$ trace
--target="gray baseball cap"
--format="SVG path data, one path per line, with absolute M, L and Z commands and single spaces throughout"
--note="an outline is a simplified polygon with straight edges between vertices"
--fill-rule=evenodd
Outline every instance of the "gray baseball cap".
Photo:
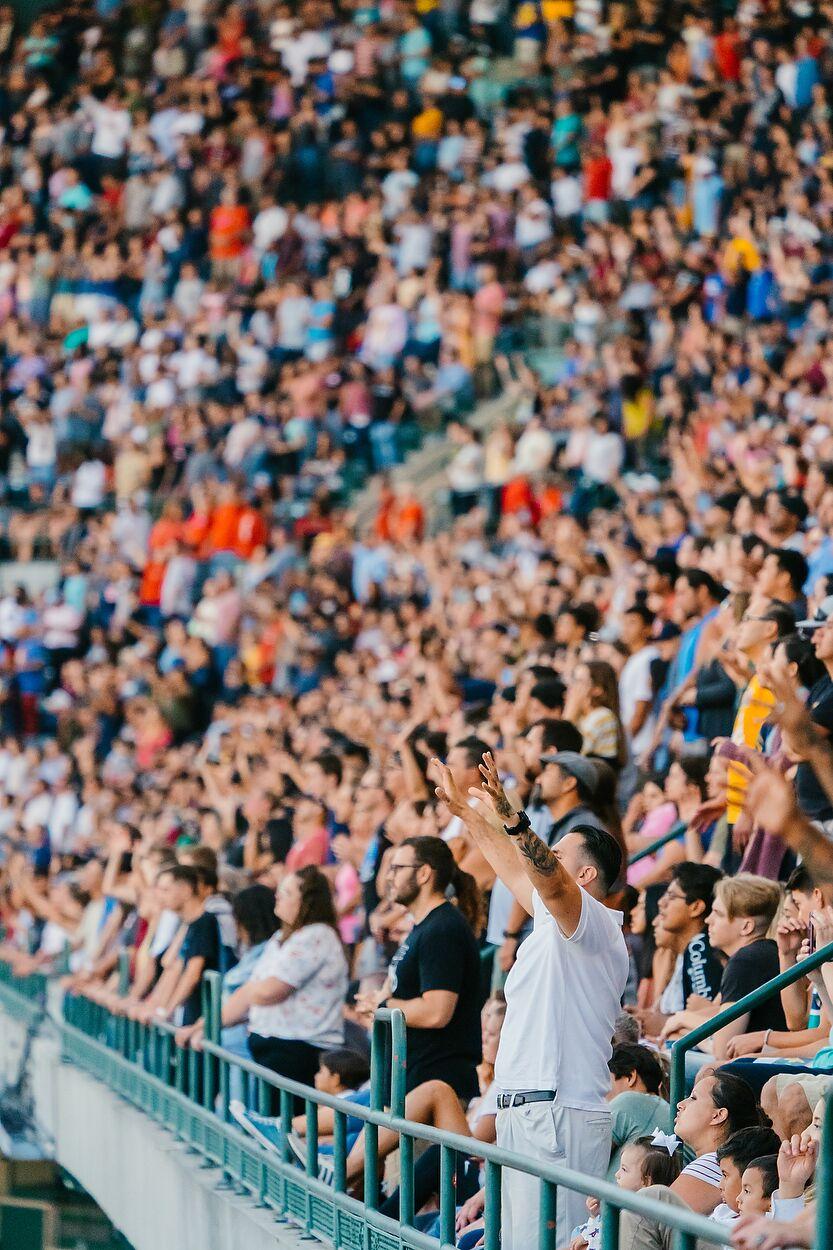
M 833 616 L 833 596 L 827 596 L 820 604 L 813 619 L 799 621 L 796 627 L 802 631 L 813 631 L 825 625 Z
M 589 796 L 593 796 L 597 790 L 598 782 L 598 772 L 593 762 L 580 754 L 572 751 L 563 751 L 542 755 L 541 764 L 555 763 L 566 773 L 574 777 Z

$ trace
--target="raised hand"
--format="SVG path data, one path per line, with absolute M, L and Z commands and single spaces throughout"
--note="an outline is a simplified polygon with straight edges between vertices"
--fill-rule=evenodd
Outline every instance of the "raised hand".
M 502 785 L 494 758 L 491 752 L 487 752 L 483 755 L 479 770 L 483 780 L 479 791 L 475 790 L 471 792 L 481 798 L 486 794 L 489 802 L 498 816 L 504 821 L 512 819 L 515 813 Z
M 806 926 L 801 921 L 794 917 L 782 917 L 777 926 L 776 933 L 776 938 L 779 954 L 786 956 L 797 956 L 803 941 L 806 936 Z
M 797 813 L 794 788 L 784 775 L 770 768 L 764 768 L 755 775 L 747 789 L 745 797 L 745 809 L 770 832 L 783 834 Z
M 779 1195 L 783 1198 L 794 1198 L 802 1195 L 807 1184 L 815 1171 L 818 1152 L 818 1146 L 815 1140 L 796 1134 L 782 1143 L 778 1156 Z
M 452 815 L 464 817 L 468 810 L 468 802 L 466 797 L 455 780 L 450 768 L 435 757 L 429 762 L 429 770 L 439 783 L 435 788 L 435 796 L 446 805 Z

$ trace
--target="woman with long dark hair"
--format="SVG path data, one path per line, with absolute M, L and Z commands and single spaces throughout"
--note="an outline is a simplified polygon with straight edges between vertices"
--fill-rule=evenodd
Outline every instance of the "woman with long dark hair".
M 347 962 L 337 930 L 337 922 L 329 880 L 319 869 L 311 865 L 285 877 L 278 889 L 275 910 L 282 928 L 269 940 L 249 979 L 223 1005 L 222 1022 L 225 1027 L 248 1019 L 250 1051 L 257 1062 L 281 1075 L 312 1086 L 322 1050 L 344 1045 L 343 1009 L 348 983 Z

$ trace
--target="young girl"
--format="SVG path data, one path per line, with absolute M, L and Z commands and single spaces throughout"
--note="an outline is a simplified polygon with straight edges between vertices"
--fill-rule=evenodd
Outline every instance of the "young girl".
M 671 1153 L 663 1146 L 654 1145 L 652 1138 L 645 1136 L 637 1139 L 624 1147 L 621 1154 L 619 1168 L 615 1175 L 616 1183 L 624 1190 L 635 1192 L 652 1185 L 671 1185 L 678 1176 L 682 1165 L 682 1151 L 678 1148 Z M 590 1217 L 585 1224 L 574 1232 L 569 1250 L 599 1250 L 601 1243 L 601 1218 L 599 1201 L 592 1197 L 587 1199 L 587 1207 Z

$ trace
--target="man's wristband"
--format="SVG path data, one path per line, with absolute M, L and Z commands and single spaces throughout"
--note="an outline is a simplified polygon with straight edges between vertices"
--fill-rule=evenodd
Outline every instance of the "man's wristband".
M 531 822 L 526 812 L 523 810 L 517 813 L 515 824 L 511 825 L 504 824 L 504 831 L 511 837 L 517 837 L 526 830 L 531 829 Z
M 521 935 L 521 930 L 513 931 L 503 930 L 503 938 L 506 940 L 511 940 L 518 941 Z

